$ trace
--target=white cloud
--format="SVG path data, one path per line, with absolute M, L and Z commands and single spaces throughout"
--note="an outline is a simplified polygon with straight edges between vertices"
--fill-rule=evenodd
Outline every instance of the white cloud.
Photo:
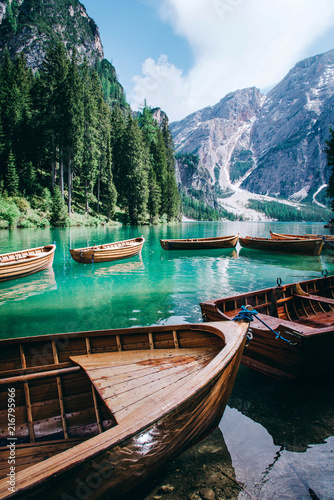
M 171 121 L 180 119 L 190 113 L 203 107 L 217 102 L 229 92 L 250 86 L 266 89 L 279 82 L 297 61 L 307 56 L 307 48 L 334 24 L 334 0 L 263 0 L 161 0 L 159 4 L 160 14 L 163 20 L 170 23 L 176 33 L 187 39 L 194 53 L 194 65 L 186 75 L 168 60 L 166 55 L 161 56 L 157 62 L 149 58 L 142 64 L 142 75 L 134 77 L 134 88 L 130 95 L 130 101 L 133 108 L 140 107 L 146 98 L 149 106 L 159 106 L 166 111 Z

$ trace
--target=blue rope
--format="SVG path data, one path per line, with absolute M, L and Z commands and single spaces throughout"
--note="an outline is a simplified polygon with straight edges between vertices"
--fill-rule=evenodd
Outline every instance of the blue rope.
M 254 321 L 254 316 L 271 331 L 275 334 L 275 339 L 280 339 L 286 342 L 290 345 L 294 345 L 294 342 L 285 338 L 278 332 L 274 330 L 261 319 L 257 316 L 259 314 L 255 309 L 249 310 L 245 306 L 241 305 L 241 310 L 235 318 L 232 319 L 235 321 L 241 321 L 241 320 L 250 322 Z
M 67 260 L 65 256 L 58 246 L 57 245 L 55 240 L 54 243 L 57 249 L 61 254 L 63 257 L 64 261 L 65 261 Z
M 325 236 L 323 237 L 324 241 L 325 242 L 330 245 L 334 247 L 334 243 L 333 245 L 329 240 L 327 240 Z

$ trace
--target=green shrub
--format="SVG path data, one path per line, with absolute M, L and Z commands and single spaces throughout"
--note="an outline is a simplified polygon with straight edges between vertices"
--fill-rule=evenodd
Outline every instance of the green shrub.
M 11 227 L 9 228 L 15 227 L 19 219 L 21 214 L 19 209 L 11 197 L 5 199 L 0 196 L 0 221 L 2 221 L 1 226 L 5 228 Z

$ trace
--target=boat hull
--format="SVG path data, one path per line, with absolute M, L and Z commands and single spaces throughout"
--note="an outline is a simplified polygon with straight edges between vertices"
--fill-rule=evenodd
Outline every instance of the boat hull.
M 46 245 L 48 246 L 41 247 L 0 255 L 0 282 L 23 277 L 45 270 L 52 267 L 54 258 L 54 254 L 56 247 L 55 245 Z
M 202 250 L 215 249 L 234 248 L 238 241 L 239 237 L 237 234 L 232 236 L 212 238 L 208 238 L 188 239 L 160 240 L 161 247 L 165 250 Z
M 317 256 L 320 255 L 323 245 L 323 238 L 307 239 L 295 239 L 289 238 L 283 239 L 257 238 L 247 237 L 245 238 L 239 238 L 240 245 L 245 248 L 264 251 L 269 251 L 281 253 L 285 253 L 309 255 Z
M 105 348 L 115 344 L 117 357 L 117 346 L 123 346 L 122 356 L 130 356 L 135 345 L 140 343 L 139 351 L 144 358 L 139 364 L 139 369 L 156 371 L 160 366 L 155 367 L 162 345 L 174 345 L 173 351 L 177 354 L 199 342 L 207 350 L 207 342 L 212 345 L 217 354 L 195 375 L 183 383 L 183 374 L 176 391 L 172 391 L 171 397 L 155 401 L 151 391 L 147 403 L 124 418 L 120 417 L 113 427 L 57 455 L 35 464 L 16 474 L 16 492 L 9 493 L 6 479 L 0 480 L 0 498 L 31 499 L 87 498 L 94 499 L 109 498 L 120 499 L 165 463 L 201 439 L 218 425 L 233 387 L 245 342 L 248 325 L 244 323 L 229 322 L 229 324 L 186 325 L 167 327 L 152 327 L 148 329 L 132 329 L 114 331 L 118 342 L 109 340 L 106 332 L 90 332 L 87 350 L 89 354 L 82 357 L 90 363 L 96 349 L 98 358 L 105 355 Z M 63 361 L 65 352 L 70 355 L 85 352 L 85 334 L 81 333 L 76 340 L 73 336 L 49 336 L 48 344 L 56 343 L 59 348 L 59 361 Z M 29 340 L 25 339 L 21 343 L 30 360 L 31 353 L 37 353 L 37 358 L 47 350 L 42 338 L 34 338 L 35 346 L 24 346 Z M 145 359 L 144 333 L 147 337 L 146 344 L 153 342 L 158 346 L 151 361 Z M 13 365 L 14 340 L 8 347 L 9 356 L 2 356 Z M 183 364 L 172 369 L 184 371 Z M 96 386 L 102 396 L 103 388 Z M 39 411 L 46 411 L 42 406 Z
M 142 250 L 145 240 L 143 237 L 130 240 L 126 240 L 119 242 L 98 246 L 90 247 L 79 249 L 70 249 L 70 253 L 73 259 L 78 263 L 88 264 L 89 263 L 95 263 L 110 262 L 130 258 L 139 254 Z
M 309 293 L 311 298 L 294 297 L 295 284 L 272 288 L 217 300 L 203 302 L 200 305 L 204 321 L 225 321 L 237 316 L 242 306 L 251 305 L 259 314 L 260 318 L 283 338 L 276 338 L 275 334 L 258 320 L 250 323 L 249 333 L 254 337 L 244 350 L 241 363 L 256 370 L 279 379 L 296 379 L 316 376 L 333 370 L 334 342 L 334 299 L 334 277 L 327 277 L 298 283 L 304 292 Z M 328 303 L 314 300 L 312 295 L 328 297 Z M 295 311 L 299 313 L 299 318 L 293 316 Z

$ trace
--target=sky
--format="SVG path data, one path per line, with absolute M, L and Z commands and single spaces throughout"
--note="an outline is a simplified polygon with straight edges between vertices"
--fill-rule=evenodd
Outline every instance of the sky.
M 143 109 L 145 100 L 150 107 L 159 107 L 167 113 L 170 122 L 182 119 L 191 113 L 210 105 L 214 105 L 228 93 L 243 88 L 256 86 L 265 94 L 279 82 L 298 61 L 334 48 L 334 0 L 328 0 L 81 0 L 90 16 L 98 24 L 105 57 L 114 65 L 120 82 L 124 88 L 128 102 L 133 110 Z

